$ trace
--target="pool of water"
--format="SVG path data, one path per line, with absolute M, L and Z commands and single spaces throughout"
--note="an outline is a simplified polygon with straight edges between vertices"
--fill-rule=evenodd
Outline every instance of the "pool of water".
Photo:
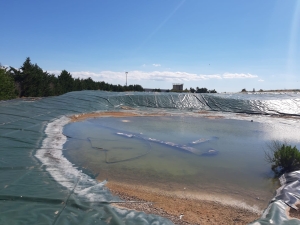
M 296 145 L 300 141 L 298 135 L 300 129 L 291 123 L 273 122 L 274 123 L 254 122 L 247 120 L 225 119 L 220 118 L 212 119 L 182 115 L 172 116 L 138 117 L 119 118 L 103 117 L 69 124 L 64 127 L 64 134 L 69 137 L 65 145 L 64 155 L 73 163 L 87 173 L 92 174 L 101 180 L 106 179 L 155 187 L 169 191 L 187 190 L 195 193 L 199 192 L 213 194 L 227 195 L 253 205 L 265 207 L 279 184 L 272 179 L 271 167 L 264 160 L 264 152 L 267 148 L 267 144 L 274 140 L 286 140 L 290 143 Z

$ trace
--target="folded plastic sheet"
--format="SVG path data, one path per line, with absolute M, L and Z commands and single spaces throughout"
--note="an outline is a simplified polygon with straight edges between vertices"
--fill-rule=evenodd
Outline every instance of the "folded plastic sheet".
M 260 219 L 250 224 L 255 225 L 280 224 L 289 225 L 300 224 L 300 220 L 298 219 L 289 217 L 288 214 L 289 208 L 292 208 L 298 210 L 296 204 L 299 203 L 300 197 L 300 171 L 296 171 L 284 174 L 279 178 L 281 186 L 276 192 L 276 196 L 272 200 Z
M 105 111 L 118 110 L 123 105 L 147 111 L 152 108 L 159 108 L 173 110 L 210 110 L 224 112 L 241 112 L 261 114 L 282 114 L 299 115 L 299 103 L 297 95 L 289 96 L 280 96 L 275 99 L 271 96 L 223 95 L 186 94 L 164 93 L 160 94 L 146 93 L 113 93 L 97 91 L 84 91 L 80 92 L 72 92 L 61 96 L 38 99 L 20 99 L 0 102 L 0 224 L 172 224 L 172 222 L 164 218 L 139 212 L 112 207 L 111 203 L 121 201 L 117 196 L 113 196 L 105 186 L 105 181 L 99 183 L 78 169 L 63 157 L 63 142 L 62 127 L 69 121 L 67 116 L 95 111 Z M 293 181 L 287 192 L 279 192 L 284 194 L 278 194 L 270 205 L 260 223 L 264 224 L 265 219 L 270 217 L 276 221 L 284 217 L 283 213 L 278 216 L 277 212 L 281 212 L 287 204 L 294 206 L 298 194 L 288 194 L 298 189 L 298 181 L 294 181 L 293 176 L 285 178 Z M 292 220 L 288 220 L 290 224 L 294 224 Z

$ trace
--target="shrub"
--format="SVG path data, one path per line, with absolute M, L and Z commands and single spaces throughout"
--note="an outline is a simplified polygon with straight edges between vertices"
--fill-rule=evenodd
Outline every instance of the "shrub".
M 275 174 L 275 176 L 280 176 L 285 173 L 294 171 L 300 169 L 300 153 L 296 147 L 296 146 L 292 147 L 291 145 L 287 145 L 287 143 L 282 143 L 277 141 L 273 141 L 268 147 L 269 147 L 269 151 L 265 151 L 265 159 L 267 162 L 272 164 L 271 167 Z

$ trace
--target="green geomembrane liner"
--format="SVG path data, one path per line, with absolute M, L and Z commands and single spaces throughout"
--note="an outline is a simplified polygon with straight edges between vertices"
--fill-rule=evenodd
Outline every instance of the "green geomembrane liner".
M 170 220 L 154 215 L 112 207 L 110 203 L 121 201 L 117 196 L 113 196 L 105 186 L 105 181 L 99 182 L 81 171 L 64 157 L 63 153 L 66 137 L 62 134 L 63 127 L 71 120 L 66 116 L 97 111 L 116 111 L 121 110 L 121 106 L 127 106 L 147 112 L 153 109 L 160 109 L 171 112 L 181 111 L 185 112 L 206 110 L 219 112 L 261 114 L 268 115 L 300 115 L 300 103 L 298 94 L 288 94 L 278 95 L 272 94 L 258 95 L 186 94 L 164 93 L 160 94 L 146 93 L 113 93 L 97 91 L 83 91 L 81 92 L 72 92 L 61 96 L 38 99 L 20 99 L 0 102 L 0 218 L 0 224 L 172 224 Z M 288 204 L 293 205 L 298 195 L 293 195 L 293 201 L 288 201 L 278 193 L 275 200 L 257 224 L 267 224 L 271 220 L 286 221 L 285 224 L 294 224 L 295 220 L 289 220 L 280 209 Z M 293 181 L 293 186 L 289 186 L 289 193 L 299 190 L 298 181 Z M 271 216 L 276 213 L 280 214 L 276 216 Z

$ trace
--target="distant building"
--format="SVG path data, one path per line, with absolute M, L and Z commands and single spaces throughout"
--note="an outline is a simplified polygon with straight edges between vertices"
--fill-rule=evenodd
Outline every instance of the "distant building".
M 183 91 L 183 84 L 177 83 L 173 83 L 173 90 L 176 91 Z

